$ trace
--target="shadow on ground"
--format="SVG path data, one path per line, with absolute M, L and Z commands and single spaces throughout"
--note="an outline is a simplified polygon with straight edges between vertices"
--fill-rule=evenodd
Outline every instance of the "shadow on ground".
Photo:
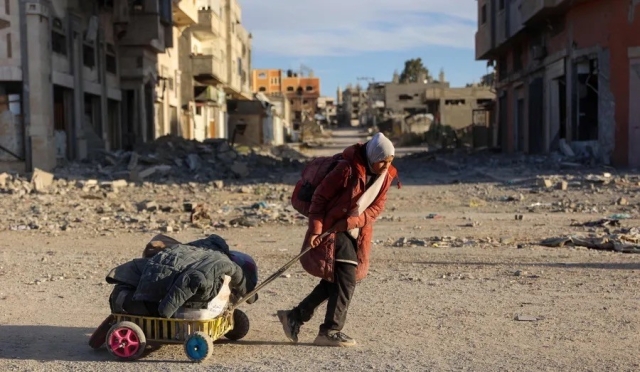
M 114 357 L 110 355 L 105 346 L 95 350 L 88 345 L 89 336 L 96 330 L 91 328 L 37 325 L 0 325 L 0 359 L 14 360 L 57 361 L 86 361 L 90 362 L 115 361 Z M 184 355 L 181 345 L 175 344 L 169 346 L 165 345 L 151 344 L 139 362 L 152 362 L 191 363 Z M 247 346 L 276 346 L 280 347 L 293 346 L 314 346 L 310 343 L 303 343 L 293 344 L 289 342 L 273 341 L 258 341 L 250 340 L 230 341 L 225 339 L 216 341 L 216 344 L 242 347 Z M 171 357 L 167 360 L 161 357 L 167 352 L 171 352 Z M 171 351 L 167 349 L 172 346 Z M 162 348 L 163 353 L 159 353 Z

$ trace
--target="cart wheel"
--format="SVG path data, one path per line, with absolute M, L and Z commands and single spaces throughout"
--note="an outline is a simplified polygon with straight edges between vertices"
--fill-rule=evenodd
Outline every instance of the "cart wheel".
M 239 340 L 243 338 L 248 334 L 250 327 L 250 321 L 247 315 L 243 311 L 236 309 L 233 314 L 234 324 L 233 328 L 225 334 L 225 337 L 230 340 L 235 341 Z
M 106 338 L 109 331 L 115 320 L 115 318 L 113 315 L 109 315 L 96 329 L 91 336 L 89 340 L 89 344 L 91 348 L 95 349 L 99 349 L 103 345 L 105 344 Z
M 188 336 L 184 343 L 184 347 L 185 353 L 190 360 L 194 362 L 201 362 L 207 359 L 212 355 L 213 347 L 213 341 L 211 337 L 204 332 L 199 331 Z
M 106 340 L 109 353 L 119 359 L 128 361 L 140 358 L 144 352 L 146 347 L 146 336 L 140 327 L 134 323 L 126 321 L 122 321 L 112 326 L 108 333 Z

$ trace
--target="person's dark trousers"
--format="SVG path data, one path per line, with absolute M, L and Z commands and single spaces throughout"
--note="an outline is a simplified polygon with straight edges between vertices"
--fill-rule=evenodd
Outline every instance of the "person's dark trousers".
M 351 236 L 346 233 L 342 232 L 336 235 L 336 250 L 335 255 L 336 261 L 334 269 L 334 283 L 322 279 L 313 290 L 298 306 L 294 308 L 291 314 L 294 320 L 302 324 L 309 321 L 313 315 L 316 308 L 324 302 L 328 300 L 327 305 L 327 309 L 324 322 L 320 327 L 320 331 L 341 331 L 345 323 L 349 305 L 355 289 L 356 283 L 357 256 L 356 249 L 357 243 Z

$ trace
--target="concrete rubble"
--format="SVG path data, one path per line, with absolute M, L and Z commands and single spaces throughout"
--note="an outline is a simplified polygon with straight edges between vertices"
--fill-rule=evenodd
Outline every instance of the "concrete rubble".
M 0 173 L 0 192 L 4 216 L 0 221 L 0 230 L 42 231 L 54 234 L 65 231 L 85 230 L 99 235 L 119 231 L 174 232 L 190 228 L 207 229 L 256 226 L 267 223 L 290 224 L 300 223 L 302 217 L 289 206 L 288 198 L 306 160 L 305 156 L 285 146 L 269 148 L 235 149 L 222 140 L 208 140 L 202 143 L 169 136 L 165 136 L 151 143 L 146 144 L 133 151 L 104 152 L 102 157 L 90 163 L 66 165 L 50 173 L 37 169 L 29 176 L 5 173 Z M 201 211 L 194 217 L 192 210 Z

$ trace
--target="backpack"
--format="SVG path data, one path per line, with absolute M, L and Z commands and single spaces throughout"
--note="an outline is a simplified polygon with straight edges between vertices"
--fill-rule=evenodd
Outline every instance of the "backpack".
M 309 216 L 309 209 L 311 205 L 311 200 L 316 189 L 327 175 L 335 168 L 340 161 L 347 161 L 342 158 L 342 154 L 338 154 L 330 157 L 319 157 L 309 162 L 302 171 L 301 177 L 296 184 L 291 197 L 291 203 L 295 210 L 307 217 Z

